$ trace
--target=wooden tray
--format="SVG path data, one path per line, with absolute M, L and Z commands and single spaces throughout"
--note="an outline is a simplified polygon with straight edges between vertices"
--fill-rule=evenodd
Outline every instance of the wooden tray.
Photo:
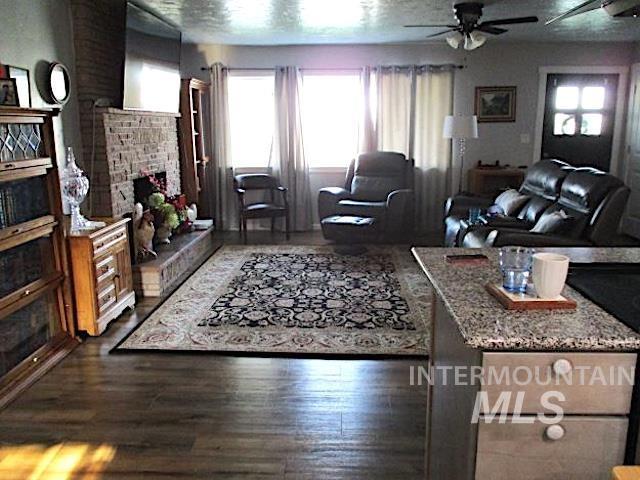
M 490 293 L 508 310 L 544 310 L 567 309 L 575 309 L 577 305 L 574 300 L 561 296 L 556 299 L 543 299 L 526 294 L 507 292 L 501 285 L 489 283 L 485 285 L 486 290 Z

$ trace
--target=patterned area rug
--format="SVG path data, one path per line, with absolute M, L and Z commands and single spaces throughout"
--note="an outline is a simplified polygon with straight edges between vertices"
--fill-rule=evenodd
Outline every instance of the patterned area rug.
M 206 351 L 302 354 L 375 355 L 426 355 L 429 341 L 429 310 L 431 297 L 427 279 L 409 252 L 395 247 L 369 247 L 367 253 L 355 256 L 335 254 L 333 247 L 281 246 L 226 246 L 219 250 L 129 336 L 118 346 L 118 350 L 195 350 Z

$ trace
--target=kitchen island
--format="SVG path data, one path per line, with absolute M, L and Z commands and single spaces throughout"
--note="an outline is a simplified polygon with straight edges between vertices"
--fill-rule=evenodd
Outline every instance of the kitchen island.
M 578 303 L 574 311 L 507 311 L 484 289 L 487 283 L 500 283 L 497 249 L 475 250 L 432 248 L 414 248 L 413 253 L 433 285 L 432 340 L 430 351 L 431 382 L 429 400 L 427 443 L 427 477 L 434 480 L 447 479 L 539 479 L 564 478 L 596 479 L 609 478 L 612 466 L 623 463 L 626 449 L 634 434 L 628 435 L 633 391 L 633 373 L 640 344 L 640 335 L 568 286 L 563 293 Z M 600 248 L 543 249 L 568 255 L 572 262 L 640 263 L 640 249 Z M 445 261 L 445 254 L 484 253 L 489 259 L 488 263 L 454 265 Z M 560 406 L 563 416 L 554 422 L 551 414 Z M 507 377 L 490 377 L 489 372 L 505 372 Z M 542 372 L 543 378 L 528 377 L 529 372 Z M 454 381 L 453 371 L 461 374 Z

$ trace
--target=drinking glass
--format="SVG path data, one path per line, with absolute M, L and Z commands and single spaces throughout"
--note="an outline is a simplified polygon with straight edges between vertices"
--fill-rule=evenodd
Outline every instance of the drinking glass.
M 499 256 L 500 266 L 503 276 L 503 286 L 505 290 L 513 292 L 523 293 L 526 291 L 532 264 L 532 257 L 535 252 L 532 248 L 513 246 L 509 246 L 500 248 Z
M 479 223 L 480 215 L 481 217 L 482 212 L 481 208 L 475 207 L 469 208 L 468 223 L 472 225 Z

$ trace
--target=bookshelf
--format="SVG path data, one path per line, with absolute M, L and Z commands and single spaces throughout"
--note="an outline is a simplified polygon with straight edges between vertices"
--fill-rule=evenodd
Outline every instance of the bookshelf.
M 180 119 L 181 169 L 182 191 L 186 196 L 189 203 L 195 202 L 198 206 L 200 217 L 208 217 L 212 215 L 209 208 L 210 204 L 208 196 L 207 183 L 208 166 L 209 158 L 206 154 L 205 141 L 206 136 L 205 129 L 204 113 L 207 108 L 207 100 L 209 88 L 209 84 L 197 79 L 191 78 L 182 80 L 181 86 L 180 109 Z
M 0 107 L 0 407 L 8 402 L 66 355 L 76 345 L 74 323 L 71 301 L 68 266 L 62 224 L 62 211 L 58 171 L 56 162 L 53 118 L 58 114 L 58 110 L 46 110 Z

